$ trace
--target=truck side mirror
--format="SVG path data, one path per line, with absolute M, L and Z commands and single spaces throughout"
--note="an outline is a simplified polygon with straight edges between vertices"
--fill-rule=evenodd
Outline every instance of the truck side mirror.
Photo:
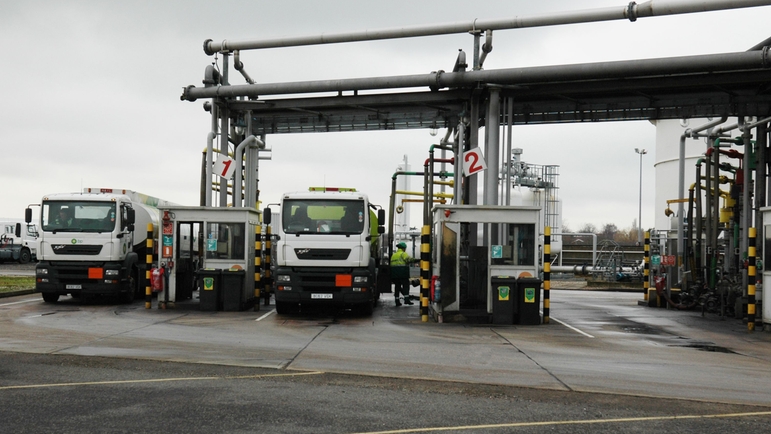
M 381 208 L 381 209 L 378 210 L 377 219 L 378 217 L 378 225 L 380 226 L 384 226 L 385 224 L 385 210 Z
M 272 212 L 270 207 L 266 207 L 263 211 L 263 223 L 267 225 L 271 225 L 272 216 Z
M 32 209 L 30 208 L 26 208 L 25 211 L 25 222 L 28 223 L 28 224 L 32 222 Z
M 133 231 L 134 229 L 134 225 L 136 217 L 135 210 L 132 208 L 127 208 L 126 211 L 126 220 L 125 225 L 129 231 Z
M 22 237 L 21 236 L 21 225 L 20 223 L 16 223 L 15 228 L 15 236 L 18 238 Z

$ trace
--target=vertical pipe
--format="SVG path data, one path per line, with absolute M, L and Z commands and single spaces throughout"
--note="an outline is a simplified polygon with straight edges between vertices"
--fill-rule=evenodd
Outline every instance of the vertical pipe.
M 421 283 L 420 308 L 421 318 L 422 322 L 428 322 L 428 303 L 430 294 L 431 266 L 430 260 L 431 258 L 430 242 L 431 234 L 431 228 L 430 224 L 424 224 L 421 233 L 421 259 L 420 263 L 421 269 Z
M 752 150 L 751 132 L 750 128 L 743 128 L 742 137 L 744 145 L 743 165 L 744 175 L 742 190 L 742 205 L 741 210 L 742 214 L 740 219 L 741 225 L 740 229 L 741 237 L 739 245 L 740 249 L 739 251 L 743 253 L 748 251 L 749 247 L 749 228 L 753 226 L 752 221 L 753 214 L 750 193 L 753 177 L 753 171 L 751 165 Z M 747 281 L 748 276 L 743 274 L 744 283 L 749 285 Z
M 262 225 L 258 222 L 255 226 L 254 262 L 254 304 L 253 308 L 255 312 L 260 310 L 261 286 L 262 285 L 261 278 L 261 272 L 262 264 L 261 260 L 262 252 Z
M 543 301 L 543 323 L 548 325 L 550 318 L 550 260 L 551 262 L 550 253 L 551 226 L 545 226 L 544 231 L 544 247 L 543 266 L 544 270 Z
M 702 250 L 703 246 L 702 241 L 703 230 L 702 215 L 702 201 L 701 176 L 702 158 L 697 160 L 696 167 L 696 174 L 694 198 L 694 203 L 696 214 L 695 220 L 694 247 L 695 264 L 694 267 L 694 279 L 703 282 L 702 267 Z
M 512 186 L 511 177 L 511 167 L 509 167 L 511 158 L 513 117 L 513 103 L 514 105 L 513 97 L 509 97 L 507 100 L 507 124 L 506 145 L 505 160 L 507 163 L 506 186 L 506 200 L 505 205 L 510 206 L 511 204 L 511 190 Z
M 220 130 L 220 154 L 222 154 L 224 158 L 228 157 L 229 144 L 228 139 L 229 124 L 228 111 L 225 107 L 221 109 Z M 220 178 L 219 199 L 219 207 L 227 207 L 228 185 L 228 181 L 224 178 Z
M 714 289 L 711 280 L 711 261 L 713 253 L 712 240 L 712 228 L 713 208 L 711 191 L 712 185 L 712 178 L 711 145 L 711 138 L 708 138 L 707 154 L 705 160 L 705 182 L 706 188 L 704 194 L 706 201 L 705 210 L 706 214 L 705 223 L 705 259 L 704 264 L 705 280 L 710 290 Z
M 646 230 L 644 240 L 644 260 L 643 283 L 644 299 L 646 302 L 649 300 L 650 278 L 650 232 Z
M 488 167 L 485 173 L 484 200 L 483 204 L 493 206 L 498 205 L 497 191 L 499 170 L 498 164 L 500 151 L 499 135 L 500 123 L 500 89 L 491 87 L 485 124 L 486 140 L 486 150 L 485 155 L 488 163 Z
M 747 324 L 749 333 L 755 330 L 756 302 L 755 295 L 756 297 L 756 227 L 751 227 L 748 231 L 749 240 L 748 241 L 748 287 L 747 285 L 748 301 L 747 310 L 748 316 L 748 320 Z
M 152 290 L 150 285 L 151 279 L 151 271 L 153 260 L 153 247 L 154 227 L 152 223 L 147 223 L 146 246 L 146 253 L 145 292 L 145 308 L 150 310 L 152 301 Z
M 454 195 L 452 203 L 456 205 L 462 204 L 465 199 L 463 192 L 464 190 L 461 181 L 462 164 L 456 163 L 462 161 L 461 156 L 464 150 L 465 134 L 465 123 L 461 118 L 458 124 L 458 139 L 454 145 L 454 149 L 456 165 L 455 164 L 453 177 L 454 183 Z
M 766 205 L 766 194 L 767 190 L 765 182 L 767 174 L 765 159 L 766 161 L 767 131 L 766 123 L 757 126 L 757 142 L 756 169 L 755 186 L 756 190 L 755 195 L 755 228 L 763 228 L 763 213 L 759 210 Z M 757 256 L 763 257 L 763 242 L 757 248 Z
M 639 165 L 639 179 L 638 214 L 638 228 L 637 232 L 638 236 L 638 240 L 637 245 L 642 244 L 642 225 L 641 218 L 642 196 L 643 174 L 643 162 L 644 148 L 639 153 L 640 160 Z M 637 147 L 635 150 L 637 151 Z
M 215 99 L 212 99 L 211 104 L 211 112 L 212 116 L 211 125 L 211 130 L 207 138 L 205 177 L 205 185 L 202 185 L 203 193 L 205 197 L 205 201 L 204 206 L 212 206 L 212 198 L 213 154 L 213 144 L 216 139 L 218 129 L 217 128 L 217 124 L 219 113 L 218 107 L 215 103 Z

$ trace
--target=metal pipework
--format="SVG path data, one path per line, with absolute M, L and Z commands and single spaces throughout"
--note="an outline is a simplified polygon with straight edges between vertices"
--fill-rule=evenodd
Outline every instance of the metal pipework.
M 683 260 L 684 240 L 684 234 L 683 230 L 684 220 L 683 202 L 685 198 L 684 192 L 685 186 L 685 141 L 686 137 L 692 137 L 702 131 L 707 130 L 725 122 L 728 118 L 724 116 L 719 119 L 707 123 L 695 128 L 686 130 L 680 137 L 679 156 L 678 196 L 678 200 L 682 201 L 678 203 L 677 255 L 680 260 L 681 265 Z M 678 274 L 678 280 L 682 280 L 682 275 Z M 679 269 L 678 273 L 683 271 Z
M 526 16 L 519 16 L 503 19 L 489 19 L 485 20 L 475 19 L 471 21 L 442 24 L 359 31 L 355 32 L 258 40 L 232 41 L 224 40 L 218 44 L 207 38 L 203 45 L 204 52 L 208 55 L 213 55 L 218 52 L 227 53 L 236 50 L 243 50 L 275 48 L 379 40 L 463 33 L 478 33 L 479 31 L 537 27 L 618 20 L 628 20 L 633 22 L 640 18 L 733 9 L 769 5 L 766 0 L 651 0 L 638 5 L 633 2 L 620 6 Z
M 426 74 L 297 82 L 217 86 L 198 88 L 192 85 L 183 89 L 181 100 L 194 101 L 200 98 L 235 97 L 239 96 L 256 97 L 270 95 L 335 92 L 407 88 L 421 88 L 440 89 L 450 87 L 475 87 L 478 83 L 515 84 L 523 85 L 534 82 L 561 81 L 596 79 L 610 80 L 629 76 L 697 73 L 706 70 L 717 72 L 771 68 L 771 57 L 768 50 L 755 51 L 624 61 L 601 62 L 581 64 L 545 66 L 459 72 L 434 72 Z
M 234 51 L 234 68 L 241 73 L 245 80 L 250 84 L 254 84 L 255 82 L 244 69 L 244 65 L 240 60 L 240 51 Z

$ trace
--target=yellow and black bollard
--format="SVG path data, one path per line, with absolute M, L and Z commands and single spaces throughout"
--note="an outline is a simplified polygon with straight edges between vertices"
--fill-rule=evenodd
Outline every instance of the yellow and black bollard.
M 145 282 L 146 286 L 145 291 L 145 308 L 150 310 L 152 301 L 151 275 L 153 260 L 153 245 L 154 227 L 152 223 L 148 223 L 147 226 L 146 251 L 146 265 Z
M 272 282 L 270 267 L 271 265 L 271 240 L 272 234 L 271 225 L 267 224 L 265 229 L 264 248 L 264 273 L 265 277 L 264 282 L 264 294 L 263 292 L 264 303 L 266 306 L 270 305 L 270 297 Z
M 422 322 L 428 322 L 429 316 L 428 308 L 429 304 L 431 274 L 430 265 L 431 254 L 430 247 L 430 234 L 431 228 L 428 224 L 422 227 L 421 236 L 421 255 L 420 253 L 421 279 L 420 311 Z

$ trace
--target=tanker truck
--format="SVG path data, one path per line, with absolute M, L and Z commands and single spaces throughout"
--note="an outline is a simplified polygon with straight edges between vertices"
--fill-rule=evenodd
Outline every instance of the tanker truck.
M 119 297 L 122 302 L 131 303 L 135 296 L 143 294 L 147 255 L 152 255 L 153 251 L 147 251 L 146 243 L 148 223 L 153 223 L 153 229 L 156 234 L 160 218 L 157 206 L 175 205 L 170 202 L 125 189 L 99 188 L 84 188 L 82 192 L 51 194 L 42 198 L 38 223 L 39 232 L 37 258 L 35 291 L 41 293 L 44 302 L 55 303 L 61 295 L 69 294 L 74 298 L 104 296 Z M 28 224 L 32 221 L 32 209 L 26 208 L 25 218 Z
M 303 306 L 314 305 L 357 308 L 366 315 L 371 314 L 381 291 L 390 291 L 387 262 L 380 263 L 383 250 L 379 242 L 384 231 L 384 210 L 370 203 L 367 196 L 349 188 L 311 187 L 308 192 L 284 193 L 280 205 L 280 216 L 275 244 L 274 292 L 277 314 L 288 313 Z M 385 272 L 383 279 L 377 278 Z

